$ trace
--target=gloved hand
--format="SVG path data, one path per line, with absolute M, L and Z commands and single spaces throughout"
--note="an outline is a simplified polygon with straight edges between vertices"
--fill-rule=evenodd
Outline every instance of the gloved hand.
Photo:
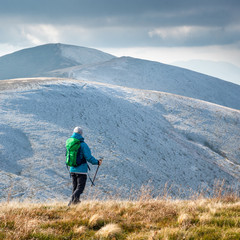
M 103 159 L 101 158 L 97 161 L 99 161 L 99 167 L 102 163 Z

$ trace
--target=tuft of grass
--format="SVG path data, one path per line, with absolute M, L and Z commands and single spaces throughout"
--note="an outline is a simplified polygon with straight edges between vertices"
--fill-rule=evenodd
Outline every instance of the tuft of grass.
M 74 227 L 73 231 L 75 231 L 73 232 L 81 235 L 87 232 L 88 230 L 89 229 L 85 226 L 80 226 L 78 227 Z
M 179 215 L 178 220 L 179 225 L 186 225 L 190 224 L 191 220 L 191 218 L 189 214 L 183 213 Z
M 90 225 L 88 226 L 94 229 L 97 230 L 104 226 L 105 221 L 103 216 L 102 216 L 98 214 L 94 214 L 94 215 L 90 217 L 88 225 Z
M 112 224 L 108 224 L 103 227 L 99 230 L 97 231 L 96 236 L 103 237 L 105 238 L 112 237 L 116 236 L 120 234 L 122 230 L 121 229 L 118 224 L 110 223 Z

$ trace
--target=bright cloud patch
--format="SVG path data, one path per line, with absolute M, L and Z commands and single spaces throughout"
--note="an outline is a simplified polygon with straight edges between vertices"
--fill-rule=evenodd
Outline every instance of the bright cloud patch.
M 22 36 L 26 38 L 31 44 L 36 44 L 36 45 L 45 43 L 46 42 L 58 42 L 59 38 L 59 33 L 55 26 L 49 25 L 40 24 L 38 25 L 32 25 L 22 26 L 21 29 Z
M 180 26 L 182 27 L 165 28 L 156 28 L 148 32 L 148 34 L 150 37 L 154 37 L 157 36 L 164 39 L 171 37 L 171 38 L 174 37 L 186 36 L 195 31 L 195 27 L 187 26 Z

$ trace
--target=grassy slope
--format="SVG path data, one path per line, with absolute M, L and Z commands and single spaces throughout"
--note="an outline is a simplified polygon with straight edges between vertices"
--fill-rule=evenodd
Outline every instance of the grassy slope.
M 45 204 L 23 203 L 12 202 L 6 203 L 0 203 L 0 239 L 212 239 L 240 239 L 240 198 L 200 199 L 195 200 L 150 200 L 128 201 L 84 201 L 78 206 L 67 207 L 65 203 L 53 203 Z

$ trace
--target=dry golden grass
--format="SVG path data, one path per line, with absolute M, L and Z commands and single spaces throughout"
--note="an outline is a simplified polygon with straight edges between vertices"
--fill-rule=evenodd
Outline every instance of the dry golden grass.
M 186 225 L 191 222 L 191 218 L 189 214 L 183 213 L 181 214 L 180 214 L 177 221 L 179 224 L 180 225 Z
M 104 221 L 104 217 L 98 214 L 94 214 L 89 220 L 89 226 L 92 227 L 97 226 L 95 225 L 101 224 L 102 221 Z
M 26 202 L 18 202 L 0 203 L 0 239 L 19 240 L 36 239 L 49 240 L 70 239 L 129 239 L 133 240 L 178 239 L 229 239 L 235 240 L 240 239 L 240 198 L 235 198 L 230 200 L 225 198 L 221 198 L 205 199 L 201 198 L 193 200 L 166 200 L 142 199 L 138 201 L 84 201 L 80 204 L 75 206 L 67 207 L 67 203 L 59 202 L 54 202 L 47 204 L 37 204 Z
M 86 233 L 86 231 L 89 229 L 85 226 L 82 226 L 78 227 L 74 227 L 73 231 L 74 229 L 74 233 L 81 234 L 79 235 Z
M 109 223 L 111 224 L 108 224 L 103 227 L 99 230 L 97 231 L 96 236 L 102 237 L 105 238 L 112 237 L 116 236 L 121 233 L 122 230 L 121 229 L 118 224 Z

